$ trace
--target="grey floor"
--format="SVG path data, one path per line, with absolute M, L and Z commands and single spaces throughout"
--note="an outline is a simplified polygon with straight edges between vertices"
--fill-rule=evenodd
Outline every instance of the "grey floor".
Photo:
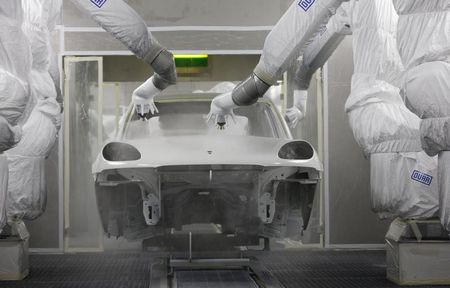
M 159 261 L 153 257 L 150 252 L 140 253 L 120 252 L 122 253 L 103 253 L 52 255 L 30 255 L 30 274 L 25 280 L 16 282 L 0 282 L 0 287 L 28 287 L 39 288 L 68 287 L 73 288 L 78 287 L 88 288 L 92 287 L 101 288 L 149 287 L 152 269 Z M 347 288 L 356 287 L 398 287 L 385 279 L 385 256 L 384 251 L 341 251 L 322 250 L 318 251 L 294 251 L 250 253 L 250 257 L 257 257 L 262 265 L 270 271 L 287 288 L 315 287 L 343 287 Z M 223 287 L 232 288 L 237 275 L 224 274 L 217 273 L 197 275 L 208 280 L 208 285 L 202 285 L 196 287 Z M 184 277 L 192 277 L 185 274 Z M 440 287 L 450 287 L 450 286 L 436 286 Z

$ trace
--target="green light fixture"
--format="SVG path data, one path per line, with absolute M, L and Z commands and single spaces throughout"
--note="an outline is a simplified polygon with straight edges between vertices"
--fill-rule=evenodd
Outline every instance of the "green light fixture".
M 175 54 L 174 56 L 175 64 L 177 68 L 193 68 L 208 67 L 208 55 L 206 54 Z

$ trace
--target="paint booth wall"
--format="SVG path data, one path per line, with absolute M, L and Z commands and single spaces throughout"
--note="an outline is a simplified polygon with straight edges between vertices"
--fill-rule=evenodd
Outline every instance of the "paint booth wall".
M 348 118 L 344 110 L 345 101 L 350 93 L 350 82 L 353 71 L 352 38 L 347 36 L 328 62 L 328 131 L 329 143 L 328 147 L 329 159 L 329 206 L 330 244 L 379 244 L 384 243 L 384 236 L 387 231 L 389 221 L 380 221 L 371 210 L 370 195 L 370 173 L 369 160 L 365 158 L 361 150 L 354 139 L 348 122 Z

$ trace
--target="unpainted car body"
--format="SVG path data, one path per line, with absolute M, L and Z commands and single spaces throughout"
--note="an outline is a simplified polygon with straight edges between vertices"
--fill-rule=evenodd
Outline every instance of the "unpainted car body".
M 221 234 L 240 245 L 253 243 L 260 235 L 285 236 L 280 227 L 286 226 L 287 211 L 291 211 L 294 206 L 301 210 L 304 226 L 297 228 L 299 233 L 306 227 L 311 211 L 312 202 L 322 166 L 313 148 L 305 141 L 293 140 L 285 121 L 272 102 L 267 99 L 261 99 L 255 105 L 236 109 L 236 120 L 230 120 L 223 131 L 211 123 L 207 123 L 206 118 L 210 104 L 215 94 L 190 94 L 186 95 L 165 95 L 155 99 L 159 112 L 143 122 L 131 106 L 121 121 L 116 140 L 107 143 L 99 154 L 93 166 L 99 211 L 105 232 L 112 236 L 124 236 L 129 239 L 143 239 L 165 237 L 188 230 L 192 232 L 192 225 L 197 225 L 197 233 Z

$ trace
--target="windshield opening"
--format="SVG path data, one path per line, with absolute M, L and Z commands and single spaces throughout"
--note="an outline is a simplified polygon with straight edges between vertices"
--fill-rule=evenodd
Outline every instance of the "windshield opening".
M 219 130 L 214 121 L 206 122 L 206 118 L 209 112 L 211 101 L 177 101 L 156 103 L 159 113 L 153 115 L 146 121 L 141 120 L 133 109 L 128 117 L 123 136 L 126 139 L 136 139 L 148 137 L 169 136 L 196 135 L 210 135 L 225 136 L 229 135 L 238 136 L 253 136 L 262 137 L 279 138 L 282 132 L 277 127 L 275 120 L 275 116 L 269 104 L 260 102 L 250 106 L 239 107 L 234 110 L 235 114 L 235 121 L 229 118 L 224 130 Z

